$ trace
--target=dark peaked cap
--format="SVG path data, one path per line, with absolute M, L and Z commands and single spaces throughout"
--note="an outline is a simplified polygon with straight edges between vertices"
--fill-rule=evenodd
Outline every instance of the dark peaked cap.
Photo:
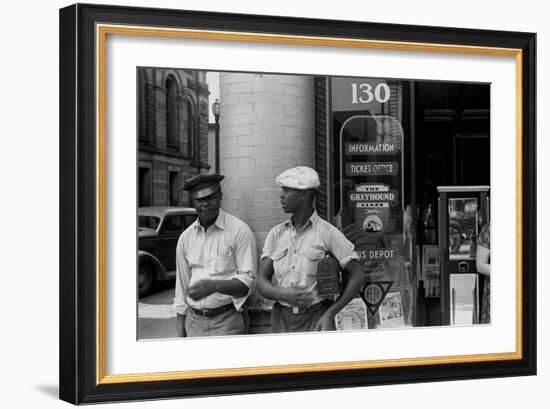
M 190 192 L 190 197 L 193 199 L 200 199 L 208 196 L 212 194 L 218 190 L 220 186 L 219 182 L 224 179 L 225 175 L 213 174 L 198 174 L 184 181 L 183 190 Z

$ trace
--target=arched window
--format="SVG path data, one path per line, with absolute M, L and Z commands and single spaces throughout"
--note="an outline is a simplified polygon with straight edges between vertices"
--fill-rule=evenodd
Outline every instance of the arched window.
M 177 131 L 178 127 L 177 110 L 177 85 L 175 81 L 171 76 L 166 81 L 166 130 L 167 142 L 168 146 L 177 146 Z
M 192 102 L 188 100 L 187 103 L 187 129 L 186 136 L 184 142 L 184 147 L 183 151 L 185 156 L 194 156 L 192 151 L 194 140 L 195 142 L 196 125 L 193 107 Z

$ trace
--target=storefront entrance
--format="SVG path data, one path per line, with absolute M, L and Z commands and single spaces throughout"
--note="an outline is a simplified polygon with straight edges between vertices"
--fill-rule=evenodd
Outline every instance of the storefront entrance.
M 356 245 L 361 261 L 369 268 L 375 261 L 379 264 L 366 283 L 392 283 L 384 297 L 369 314 L 369 328 L 418 326 L 448 324 L 449 310 L 448 299 L 441 300 L 441 269 L 439 220 L 438 187 L 490 186 L 490 85 L 427 81 L 406 81 L 363 78 L 332 78 L 326 82 L 330 102 L 327 138 L 329 148 L 326 175 L 326 217 L 343 231 Z M 482 225 L 488 218 L 488 205 L 487 212 L 475 220 Z M 470 231 L 464 240 L 476 241 Z M 447 276 L 442 282 L 448 287 L 449 281 Z

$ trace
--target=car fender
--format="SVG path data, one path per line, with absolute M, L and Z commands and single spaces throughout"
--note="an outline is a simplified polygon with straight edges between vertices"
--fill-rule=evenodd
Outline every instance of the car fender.
M 138 250 L 138 265 L 146 261 L 152 264 L 155 272 L 155 276 L 157 280 L 162 280 L 163 277 L 166 276 L 166 271 L 164 267 L 160 261 L 152 254 L 148 252 L 143 250 Z

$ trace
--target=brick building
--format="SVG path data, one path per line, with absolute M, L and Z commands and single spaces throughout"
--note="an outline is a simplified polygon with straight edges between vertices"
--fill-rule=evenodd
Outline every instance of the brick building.
M 189 202 L 186 192 L 181 191 L 183 180 L 195 174 L 208 172 L 210 168 L 208 164 L 208 101 L 209 94 L 205 72 L 180 69 L 138 68 L 139 116 L 138 132 L 139 138 L 139 167 L 138 176 L 139 206 L 159 206 L 163 205 L 180 206 L 188 206 Z

